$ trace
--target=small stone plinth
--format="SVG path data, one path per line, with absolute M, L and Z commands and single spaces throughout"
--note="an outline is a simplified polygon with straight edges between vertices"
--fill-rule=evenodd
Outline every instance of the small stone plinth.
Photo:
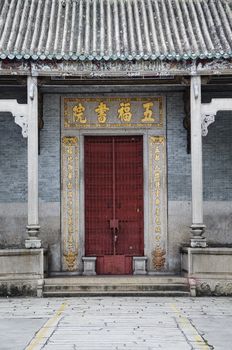
M 88 276 L 96 275 L 96 257 L 82 257 L 83 262 L 84 266 L 84 268 L 83 275 Z
M 147 257 L 145 256 L 140 256 L 138 257 L 133 257 L 133 275 L 146 275 L 147 273 Z

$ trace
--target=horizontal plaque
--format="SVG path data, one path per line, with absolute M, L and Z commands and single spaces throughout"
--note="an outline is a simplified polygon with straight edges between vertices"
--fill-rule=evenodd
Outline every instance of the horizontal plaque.
M 94 128 L 122 128 L 126 127 L 139 128 L 163 127 L 163 97 L 129 98 L 107 98 L 64 98 L 64 129 L 71 129 Z

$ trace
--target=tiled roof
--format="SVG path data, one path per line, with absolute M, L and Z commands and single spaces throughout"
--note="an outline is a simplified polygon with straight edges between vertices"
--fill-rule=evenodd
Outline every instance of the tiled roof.
M 42 60 L 46 59 L 85 60 L 140 60 L 155 59 L 169 60 L 217 58 L 227 58 L 232 57 L 232 0 L 0 0 L 0 58 Z

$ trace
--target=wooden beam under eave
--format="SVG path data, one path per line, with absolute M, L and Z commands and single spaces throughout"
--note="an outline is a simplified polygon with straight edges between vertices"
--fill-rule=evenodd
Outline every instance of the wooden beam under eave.
M 0 61 L 0 76 L 3 75 L 12 76 L 19 75 L 50 76 L 62 77 L 73 76 L 92 79 L 115 78 L 121 77 L 126 79 L 149 78 L 175 76 L 190 76 L 194 73 L 200 76 L 211 75 L 209 76 L 228 75 L 232 75 L 232 59 L 225 60 L 194 61 L 127 61 L 110 61 L 104 62 L 88 61 L 84 62 L 78 61 L 73 62 L 65 61 L 25 61 L 8 60 Z

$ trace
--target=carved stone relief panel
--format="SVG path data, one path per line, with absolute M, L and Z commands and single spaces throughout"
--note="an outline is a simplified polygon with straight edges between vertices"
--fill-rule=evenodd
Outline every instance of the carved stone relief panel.
M 200 295 L 209 296 L 232 296 L 232 284 L 231 275 L 230 278 L 226 279 L 217 279 L 219 278 L 211 279 L 197 279 L 196 283 L 197 295 L 202 296 Z
M 78 206 L 79 200 L 79 147 L 78 138 L 74 136 L 71 137 L 65 136 L 62 140 L 61 150 L 62 154 L 61 162 L 62 170 L 62 174 L 61 178 L 62 186 L 61 202 L 62 208 L 62 265 L 63 271 L 75 271 L 78 267 L 78 236 L 79 214 L 79 210 Z
M 150 210 L 149 214 L 150 248 L 150 254 L 151 258 L 150 265 L 150 271 L 165 271 L 167 267 L 167 208 L 166 167 L 166 141 L 164 136 L 150 136 L 149 139 L 149 206 Z

